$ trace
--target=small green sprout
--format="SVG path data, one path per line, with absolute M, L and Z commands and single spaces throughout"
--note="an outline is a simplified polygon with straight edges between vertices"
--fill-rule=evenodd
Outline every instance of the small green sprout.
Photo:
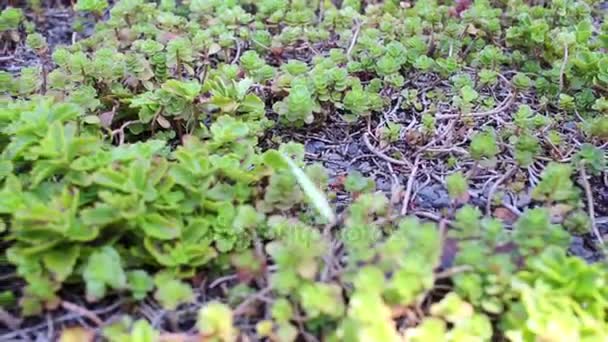
M 466 202 L 468 198 L 468 183 L 466 178 L 463 173 L 459 171 L 450 175 L 446 179 L 446 184 L 450 197 L 454 200 L 463 201 L 461 202 Z
M 77 0 L 76 5 L 75 3 L 74 9 L 77 11 L 89 12 L 93 14 L 98 20 L 102 17 L 104 10 L 106 10 L 109 4 L 108 4 L 107 0 Z
M 498 154 L 499 150 L 496 141 L 496 134 L 492 131 L 478 133 L 472 137 L 470 147 L 470 152 L 473 159 L 478 161 L 484 158 L 488 158 L 489 159 L 494 157 Z

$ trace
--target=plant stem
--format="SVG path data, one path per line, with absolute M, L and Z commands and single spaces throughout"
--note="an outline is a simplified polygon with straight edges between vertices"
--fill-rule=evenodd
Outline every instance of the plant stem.
M 402 205 L 401 211 L 401 215 L 404 216 L 407 214 L 408 207 L 412 191 L 414 181 L 415 181 L 417 171 L 419 166 L 420 156 L 421 155 L 418 155 L 415 160 L 414 165 L 407 182 L 406 191 L 404 195 L 404 199 Z
M 461 266 L 456 266 L 441 272 L 437 273 L 436 273 L 435 277 L 436 281 L 438 279 L 442 279 L 449 278 L 456 274 L 466 272 L 472 271 L 475 269 L 471 266 L 467 265 L 459 265 Z
M 581 182 L 586 194 L 587 200 L 587 205 L 588 213 L 590 218 L 591 226 L 592 231 L 599 242 L 604 247 L 604 242 L 603 238 L 601 234 L 597 228 L 595 220 L 595 215 L 593 195 L 590 184 L 587 178 L 587 175 L 585 169 L 584 164 L 579 166 L 579 173 Z
M 559 92 L 561 93 L 563 89 L 564 85 L 564 78 L 565 70 L 567 65 L 569 52 L 567 43 L 566 45 L 565 43 L 564 50 L 564 57 L 560 68 L 559 81 Z
M 89 319 L 90 320 L 98 326 L 102 326 L 103 325 L 103 321 L 93 312 L 92 312 L 85 308 L 73 303 L 64 300 L 64 301 L 61 302 L 61 306 L 65 309 L 79 314 Z
M 48 70 L 47 66 L 48 62 L 48 54 L 49 53 L 45 52 L 40 55 L 41 60 L 42 78 L 42 82 L 41 91 L 43 95 L 45 95 L 47 91 L 48 77 Z
M 369 140 L 368 135 L 370 133 L 364 133 L 363 135 L 363 139 L 364 143 L 369 150 L 374 154 L 384 160 L 393 164 L 404 166 L 408 166 L 412 168 L 414 168 L 413 167 L 412 163 L 406 160 L 399 160 L 386 155 L 372 146 Z
M 178 54 L 176 57 L 176 71 L 178 79 L 181 80 L 182 78 L 182 73 L 181 62 Z
M 489 192 L 486 204 L 486 215 L 491 215 L 491 208 L 492 198 L 498 187 L 501 184 L 507 179 L 509 178 L 517 171 L 518 167 L 516 166 L 512 166 L 505 174 L 494 183 Z
M 362 24 L 362 23 L 358 21 L 356 25 L 356 28 L 352 39 L 346 54 L 347 54 L 347 58 L 350 58 L 350 56 L 358 38 Z

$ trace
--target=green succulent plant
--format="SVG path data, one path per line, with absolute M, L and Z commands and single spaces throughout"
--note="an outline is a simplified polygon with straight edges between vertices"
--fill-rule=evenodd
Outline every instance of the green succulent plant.
M 44 18 L 46 1 L 10 1 L 0 14 L 0 102 L 0 239 L 6 251 L 1 270 L 15 270 L 17 291 L 0 291 L 1 316 L 42 316 L 60 307 L 69 308 L 68 289 L 92 303 L 120 298 L 158 303 L 164 310 L 159 322 L 123 317 L 98 329 L 108 341 L 149 342 L 174 338 L 219 341 L 255 340 L 392 341 L 606 341 L 607 270 L 603 262 L 589 263 L 568 251 L 572 234 L 593 233 L 598 241 L 592 252 L 600 254 L 598 227 L 601 199 L 595 190 L 606 168 L 604 145 L 608 135 L 608 57 L 608 28 L 598 1 L 494 2 L 485 0 L 456 2 L 251 0 L 207 1 L 79 0 L 74 3 L 74 43 L 61 47 L 45 28 L 57 18 Z M 181 330 L 183 312 L 198 313 L 194 328 L 169 335 L 164 329 Z M 442 206 L 443 189 L 434 186 L 443 179 L 451 202 Z M 73 340 L 75 330 L 65 329 L 57 340 Z M 497 166 L 511 169 L 505 176 Z

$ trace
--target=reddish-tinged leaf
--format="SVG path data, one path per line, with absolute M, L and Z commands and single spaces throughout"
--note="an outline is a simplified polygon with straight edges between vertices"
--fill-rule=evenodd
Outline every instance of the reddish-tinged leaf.
M 517 220 L 518 216 L 510 210 L 504 207 L 499 207 L 494 210 L 493 216 L 497 218 L 508 224 L 512 224 Z

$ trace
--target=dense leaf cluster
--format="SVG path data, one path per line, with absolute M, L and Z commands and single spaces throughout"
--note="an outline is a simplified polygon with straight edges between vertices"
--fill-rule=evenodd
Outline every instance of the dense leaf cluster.
M 292 341 L 313 335 L 325 341 L 484 341 L 503 337 L 513 341 L 602 341 L 608 338 L 608 270 L 604 263 L 590 264 L 566 253 L 572 233 L 587 233 L 596 229 L 589 197 L 588 175 L 606 176 L 605 148 L 608 137 L 608 26 L 597 12 L 595 1 L 554 0 L 540 5 L 523 1 L 495 2 L 476 0 L 464 7 L 441 1 L 346 1 L 263 0 L 117 1 L 110 7 L 106 0 L 76 0 L 77 22 L 96 20 L 93 33 L 69 46 L 51 47 L 20 9 L 9 7 L 0 12 L 2 50 L 25 45 L 41 62 L 15 73 L 0 70 L 0 231 L 8 262 L 25 284 L 18 295 L 20 313 L 34 316 L 61 306 L 64 290 L 71 285 L 82 288 L 91 303 L 121 292 L 138 301 L 150 296 L 170 312 L 197 300 L 196 277 L 235 271 L 238 281 L 223 298 L 203 304 L 197 316 L 196 336 L 204 340 L 235 341 L 241 334 L 276 341 Z M 274 138 L 272 129 L 309 129 L 335 122 L 353 128 L 364 122 L 383 147 L 400 146 L 417 153 L 415 170 L 420 160 L 434 161 L 447 154 L 445 185 L 451 201 L 445 212 L 430 215 L 436 222 L 396 214 L 394 199 L 377 190 L 375 182 L 356 170 L 329 187 L 330 175 L 322 165 L 307 163 L 304 145 Z M 111 341 L 153 342 L 165 334 L 147 322 L 127 317 L 103 328 L 103 337 Z M 477 175 L 499 165 L 509 169 L 490 191 L 484 208 L 474 201 L 471 184 Z M 531 204 L 525 211 L 507 207 L 499 185 L 527 195 Z M 331 200 L 336 189 L 351 195 L 339 214 Z M 250 316 L 256 327 L 242 324 L 240 316 Z M 460 146 L 433 148 L 444 141 Z M 393 163 L 398 158 L 374 151 Z

